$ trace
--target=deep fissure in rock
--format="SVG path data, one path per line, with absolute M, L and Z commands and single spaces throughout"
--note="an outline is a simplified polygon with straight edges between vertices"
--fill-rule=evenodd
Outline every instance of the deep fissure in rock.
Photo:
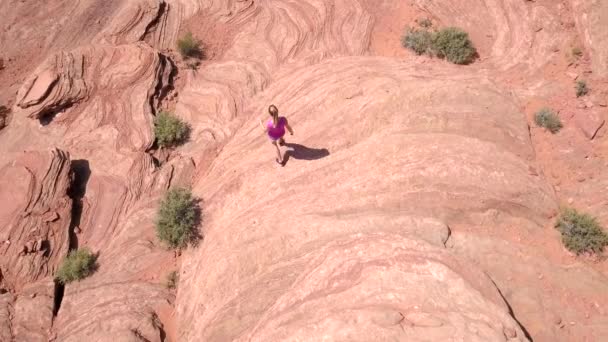
M 60 281 L 55 280 L 54 294 L 53 311 L 53 317 L 57 316 L 58 313 L 63 299 L 65 288 L 65 286 L 59 282 Z
M 158 315 L 155 313 L 153 313 L 152 318 L 152 324 L 159 332 L 159 337 L 161 342 L 165 342 L 166 340 L 166 333 L 164 329 L 163 324 L 160 319 Z
M 73 160 L 71 164 L 71 171 L 73 175 L 73 180 L 68 192 L 69 197 L 72 199 L 73 205 L 72 203 L 71 221 L 69 229 L 70 239 L 70 250 L 77 249 L 78 247 L 78 238 L 75 230 L 80 228 L 81 218 L 83 207 L 83 199 L 86 193 L 86 188 L 91 172 L 88 160 Z
M 72 107 L 75 104 L 70 102 L 71 103 L 62 104 L 48 109 L 41 113 L 40 112 L 39 121 L 42 126 L 46 126 L 50 124 L 59 113 L 68 109 Z
M 164 68 L 170 67 L 170 71 L 168 76 L 167 83 L 163 85 L 158 93 L 158 105 L 162 102 L 169 93 L 175 89 L 174 84 L 174 80 L 178 73 L 178 69 L 176 65 L 170 57 L 165 56 L 165 61 Z M 161 81 L 162 83 L 162 78 Z
M 159 52 L 160 62 L 160 66 L 157 75 L 157 83 L 153 93 L 148 99 L 151 112 L 153 116 L 157 116 L 157 109 L 160 108 L 162 102 L 169 93 L 174 90 L 174 80 L 178 72 L 177 67 L 170 57 L 166 56 Z M 151 154 L 159 148 L 156 138 L 152 145 L 145 151 Z M 169 69 L 169 73 L 165 82 L 163 75 L 164 75 L 168 67 Z
M 515 315 L 513 310 L 510 304 L 505 297 L 500 289 L 494 281 L 494 280 L 490 278 L 493 284 L 501 297 L 506 304 L 508 308 L 510 316 L 512 317 L 519 326 L 523 332 L 525 336 L 530 342 L 534 341 L 529 333 L 523 324 L 519 321 Z
M 157 16 L 151 21 L 149 23 L 145 29 L 144 32 L 140 38 L 140 40 L 147 41 L 147 36 L 152 32 L 154 32 L 161 19 L 164 15 L 166 11 L 167 7 L 167 3 L 161 0 L 157 14 Z
M 157 82 L 153 93 L 149 99 L 149 103 L 151 112 L 155 115 L 157 114 L 157 108 L 159 108 L 163 99 L 174 89 L 174 80 L 177 75 L 177 68 L 171 58 L 161 53 L 158 53 L 160 59 L 159 63 L 160 63 L 158 71 L 156 76 Z M 168 68 L 170 68 L 165 82 L 163 75 L 164 76 Z
M 91 173 L 89 163 L 87 160 L 72 160 L 70 170 L 72 174 L 72 182 L 68 190 L 68 195 L 72 200 L 71 220 L 69 227 L 69 248 L 68 252 L 73 250 L 78 249 L 78 237 L 75 230 L 79 229 L 83 207 L 83 199 L 86 193 L 86 187 Z M 55 281 L 53 315 L 56 316 L 59 312 L 64 295 L 65 285 L 56 280 Z

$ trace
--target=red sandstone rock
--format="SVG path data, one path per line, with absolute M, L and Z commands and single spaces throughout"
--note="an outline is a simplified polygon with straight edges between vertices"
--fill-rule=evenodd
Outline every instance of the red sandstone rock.
M 594 109 L 590 110 L 582 111 L 576 114 L 575 119 L 576 124 L 583 133 L 588 139 L 594 139 L 599 130 L 605 125 L 604 110 Z
M 27 152 L 13 155 L 13 161 L 0 167 L 0 198 L 2 202 L 0 213 L 0 241 L 10 240 L 12 244 L 0 244 L 0 267 L 2 271 L 2 282 L 12 289 L 19 289 L 27 283 L 52 275 L 67 252 L 69 240 L 68 231 L 71 220 L 72 201 L 67 194 L 71 181 L 69 153 L 55 149 L 48 152 Z M 36 248 L 45 250 L 44 254 L 34 253 L 34 244 L 37 240 L 43 243 Z M 53 212 L 57 215 L 56 219 L 48 220 L 48 212 Z M 28 246 L 25 255 L 18 256 L 24 246 Z

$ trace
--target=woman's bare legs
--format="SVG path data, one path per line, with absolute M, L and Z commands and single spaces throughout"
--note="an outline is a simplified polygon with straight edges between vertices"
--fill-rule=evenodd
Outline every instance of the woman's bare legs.
M 278 141 L 271 141 L 272 144 L 276 147 L 277 153 L 277 162 L 279 163 L 283 163 L 283 161 L 282 157 L 281 152 Z

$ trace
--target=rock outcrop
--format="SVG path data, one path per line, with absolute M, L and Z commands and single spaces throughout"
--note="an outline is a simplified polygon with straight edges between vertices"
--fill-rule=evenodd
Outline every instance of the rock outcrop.
M 2 204 L 0 211 L 0 291 L 9 293 L 0 294 L 0 324 L 2 341 L 47 341 L 48 331 L 52 326 L 55 288 L 52 278 L 70 247 L 70 233 L 73 209 L 73 200 L 68 196 L 73 179 L 69 154 L 59 149 L 54 149 L 47 152 L 28 152 L 12 155 L 13 161 L 0 167 L 0 197 Z
M 88 247 L 98 254 L 99 267 L 91 277 L 83 281 L 66 285 L 59 293 L 54 293 L 54 286 L 42 288 L 49 277 L 31 285 L 38 286 L 34 297 L 24 288 L 19 289 L 7 301 L 10 314 L 8 322 L 0 321 L 17 340 L 35 341 L 53 339 L 64 341 L 80 341 L 105 330 L 107 340 L 139 340 L 160 341 L 164 333 L 155 313 L 157 307 L 167 304 L 171 297 L 162 284 L 167 273 L 172 254 L 155 240 L 153 223 L 158 199 L 169 186 L 188 185 L 193 174 L 194 165 L 191 158 L 175 155 L 160 168 L 149 151 L 154 146 L 153 119 L 159 104 L 170 88 L 175 68 L 170 58 L 143 42 L 128 42 L 139 35 L 125 31 L 111 35 L 112 39 L 52 54 L 25 81 L 19 92 L 10 129 L 5 130 L 0 138 L 3 151 L 0 161 L 9 176 L 1 179 L 11 187 L 2 187 L 2 200 L 9 198 L 9 193 L 27 193 L 27 184 L 18 178 L 24 175 L 15 171 L 19 165 L 19 151 L 27 146 L 28 150 L 41 151 L 51 144 L 70 152 L 73 184 L 67 215 L 47 216 L 52 225 L 68 217 L 64 229 L 66 241 L 64 248 L 53 250 L 59 262 L 67 253 L 69 220 L 73 208 L 72 247 Z M 12 273 L 20 270 L 19 264 L 3 266 L 3 280 L 11 291 L 16 290 Z M 20 242 L 13 239 L 7 257 L 20 260 L 15 249 Z M 56 269 L 54 262 L 48 269 L 47 276 L 53 276 Z M 44 159 L 31 157 L 25 161 L 41 163 Z M 54 190 L 61 191 L 62 180 L 56 182 Z M 70 171 L 70 160 L 66 160 L 66 172 Z M 128 17 L 129 9 L 119 11 Z M 17 216 L 7 213 L 9 219 Z M 29 278 L 20 282 L 32 282 Z
M 14 316 L 10 322 L 15 341 L 21 341 L 44 342 L 49 340 L 52 336 L 50 333 L 53 322 L 55 305 L 55 285 L 52 279 L 47 278 L 38 282 L 29 284 L 23 288 L 13 305 Z
M 584 45 L 591 55 L 593 68 L 596 73 L 600 76 L 608 77 L 608 28 L 605 24 L 608 20 L 608 5 L 605 1 L 591 0 L 572 0 L 573 9 L 575 14 L 575 19 L 578 23 L 577 27 Z
M 169 86 L 169 78 L 172 72 L 172 64 L 167 58 L 143 44 L 109 47 L 92 47 L 52 56 L 25 82 L 17 97 L 17 105 L 22 109 L 14 115 L 25 115 L 30 118 L 39 119 L 44 126 L 55 120 L 65 125 L 77 122 L 79 129 L 65 132 L 63 138 L 68 142 L 83 148 L 87 145 L 92 148 L 91 144 L 107 144 L 119 150 L 134 151 L 142 151 L 150 148 L 154 141 L 152 131 L 153 107 Z M 70 111 L 63 110 L 86 99 L 86 103 Z
M 70 162 L 69 153 L 56 149 L 49 152 L 26 152 L 15 156 L 14 162 L 0 167 L 0 197 L 3 202 L 0 211 L 0 247 L 2 278 L 2 284 L 9 289 L 19 289 L 24 285 L 52 275 L 67 252 L 69 245 L 69 231 L 72 215 L 72 201 L 67 194 L 71 183 Z

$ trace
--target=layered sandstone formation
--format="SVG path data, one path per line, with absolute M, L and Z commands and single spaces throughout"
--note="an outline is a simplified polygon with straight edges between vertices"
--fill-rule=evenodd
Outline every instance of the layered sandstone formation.
M 530 97 L 545 96 L 562 88 L 550 85 L 559 65 L 556 51 L 567 48 L 579 35 L 598 78 L 605 70 L 605 6 L 591 0 L 518 2 L 498 0 L 440 2 L 418 0 L 406 5 L 399 1 L 335 0 L 276 1 L 166 0 L 50 2 L 44 5 L 10 0 L 0 4 L 4 67 L 0 75 L 8 90 L 0 90 L 0 99 L 13 108 L 0 137 L 0 341 L 368 341 L 372 340 L 557 341 L 600 341 L 608 338 L 608 282 L 601 268 L 557 258 L 548 241 L 560 242 L 550 225 L 561 201 L 539 158 L 522 105 Z M 384 15 L 404 10 L 431 17 L 438 26 L 458 25 L 470 31 L 481 58 L 471 66 L 456 66 L 425 57 L 378 56 L 370 47 Z M 161 195 L 172 186 L 190 186 L 202 203 L 204 240 L 177 255 L 165 249 L 154 236 L 154 218 Z M 257 123 L 270 103 L 276 104 L 294 126 L 297 135 L 288 138 L 286 166 L 272 163 L 273 151 Z M 172 151 L 158 150 L 153 137 L 153 116 L 167 106 L 192 126 L 190 142 Z M 52 282 L 58 265 L 70 249 L 84 246 L 98 254 L 99 267 L 91 277 L 64 287 Z M 194 71 L 172 50 L 181 32 L 198 27 L 212 57 Z M 180 265 L 177 295 L 162 285 L 165 275 L 175 267 L 177 257 Z

